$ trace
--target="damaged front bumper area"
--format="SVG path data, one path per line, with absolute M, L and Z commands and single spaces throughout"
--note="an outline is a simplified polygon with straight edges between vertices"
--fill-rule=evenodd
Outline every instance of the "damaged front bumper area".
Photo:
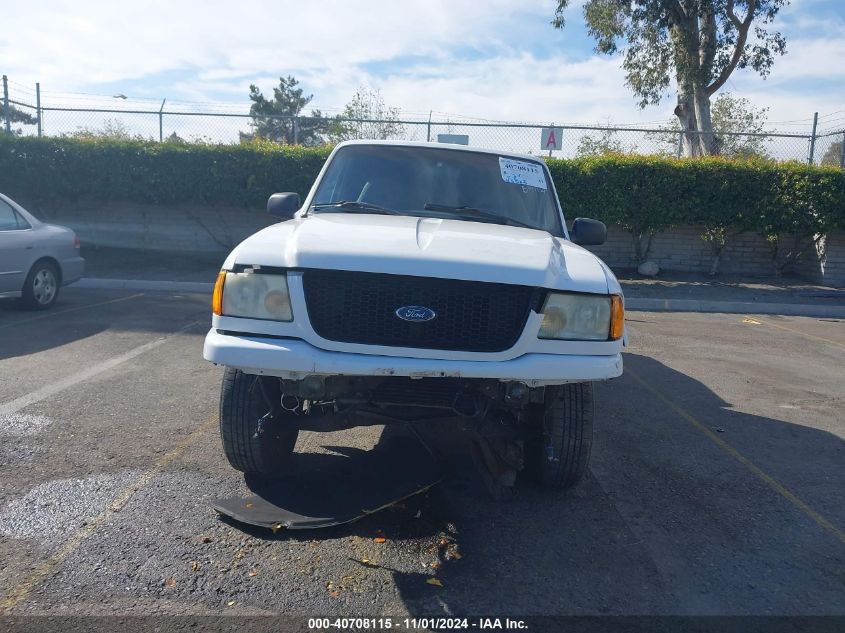
M 611 379 L 622 375 L 623 363 L 621 354 L 601 355 L 574 355 L 530 353 L 505 361 L 475 361 L 385 356 L 324 350 L 299 339 L 224 334 L 212 327 L 206 336 L 203 353 L 205 359 L 214 363 L 239 369 L 246 373 L 279 377 L 288 380 L 300 380 L 311 375 L 334 376 L 402 376 L 415 378 L 438 377 L 482 378 L 520 382 L 530 387 Z

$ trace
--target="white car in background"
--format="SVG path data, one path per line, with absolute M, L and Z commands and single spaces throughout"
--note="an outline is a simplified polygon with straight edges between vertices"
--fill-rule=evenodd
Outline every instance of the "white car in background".
M 623 295 L 616 277 L 600 259 L 578 244 L 601 244 L 607 236 L 603 223 L 578 217 L 568 231 L 548 168 L 539 158 L 441 144 L 358 141 L 340 144 L 331 154 L 303 204 L 296 193 L 273 194 L 267 211 L 284 220 L 247 238 L 227 257 L 214 289 L 212 326 L 205 339 L 204 358 L 225 367 L 219 418 L 224 450 L 232 466 L 249 474 L 269 476 L 284 472 L 300 430 L 327 431 L 369 424 L 450 419 L 476 435 L 477 451 L 499 485 L 512 486 L 516 471 L 526 468 L 543 484 L 557 488 L 575 485 L 586 472 L 592 436 L 593 382 L 621 376 L 624 333 Z
M 69 284 L 81 278 L 84 272 L 85 261 L 80 255 L 80 242 L 74 231 L 68 228 L 41 222 L 8 197 L 0 193 L 0 298 L 21 298 L 25 306 L 32 309 L 47 309 L 56 301 L 61 286 Z

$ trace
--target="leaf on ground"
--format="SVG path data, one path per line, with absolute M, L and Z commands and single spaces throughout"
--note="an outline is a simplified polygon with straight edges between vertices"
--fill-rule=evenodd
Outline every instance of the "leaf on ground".
M 442 563 L 438 561 L 437 561 L 430 563 L 430 567 L 435 570 L 439 569 L 442 565 Z
M 201 537 L 201 542 L 206 544 L 212 542 L 212 538 L 209 536 L 205 535 Z
M 234 601 L 228 601 L 226 605 L 230 607 L 233 606 L 237 603 Z
M 426 581 L 427 584 L 440 587 L 444 587 L 442 581 L 436 578 L 428 578 Z
M 175 588 L 176 584 L 176 579 L 172 577 L 170 577 L 166 579 L 165 583 L 165 587 L 169 589 Z
M 377 536 L 379 537 L 376 537 L 372 540 L 376 543 L 384 543 L 388 540 L 386 538 L 382 536 Z
M 279 530 L 284 529 L 284 525 L 280 523 L 275 523 L 271 525 L 271 529 L 274 534 L 278 532 Z
M 257 569 L 253 569 L 249 571 L 248 575 L 251 577 L 255 577 L 259 575 L 259 571 Z
M 191 561 L 191 569 L 196 572 L 200 569 L 200 564 L 198 561 L 194 560 L 195 561 Z

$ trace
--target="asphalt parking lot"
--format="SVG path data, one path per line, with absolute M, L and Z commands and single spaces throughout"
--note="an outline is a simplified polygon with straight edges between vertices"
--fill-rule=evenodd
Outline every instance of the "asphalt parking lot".
M 31 313 L 0 304 L 0 614 L 404 614 L 845 615 L 845 323 L 831 319 L 705 314 L 629 313 L 630 341 L 624 378 L 597 386 L 597 421 L 590 476 L 567 494 L 554 494 L 523 484 L 513 502 L 489 501 L 462 447 L 463 437 L 447 428 L 423 429 L 443 458 L 444 481 L 429 492 L 353 524 L 318 531 L 272 532 L 244 528 L 220 519 L 208 504 L 212 498 L 246 491 L 241 477 L 227 465 L 219 445 L 216 412 L 222 370 L 201 359 L 201 344 L 210 318 L 207 296 L 67 290 L 51 312 Z M 297 452 L 342 456 L 335 447 L 370 448 L 380 440 L 382 426 L 323 435 L 301 433 Z

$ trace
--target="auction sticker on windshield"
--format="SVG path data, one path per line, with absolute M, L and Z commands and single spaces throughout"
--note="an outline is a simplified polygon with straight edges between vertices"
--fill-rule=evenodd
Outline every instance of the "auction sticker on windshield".
M 509 183 L 529 186 L 545 190 L 547 187 L 544 172 L 541 166 L 535 163 L 499 157 L 500 171 L 503 180 Z

